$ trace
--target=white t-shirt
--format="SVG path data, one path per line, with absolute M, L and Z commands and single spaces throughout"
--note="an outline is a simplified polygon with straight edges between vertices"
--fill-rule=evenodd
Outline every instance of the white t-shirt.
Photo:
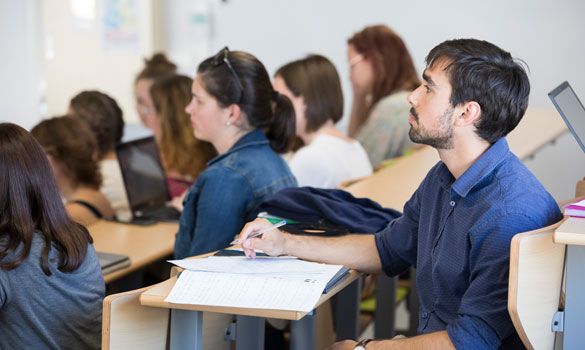
M 308 186 L 320 188 L 336 188 L 340 183 L 344 181 L 366 176 L 372 174 L 372 168 L 367 154 L 359 142 L 355 140 L 350 141 L 326 134 L 322 133 L 317 135 L 309 145 L 305 146 L 295 153 L 289 162 L 289 165 L 293 174 L 297 179 L 299 186 Z
M 115 212 L 119 220 L 126 220 L 131 218 L 130 210 L 123 179 L 119 164 L 117 159 L 105 159 L 100 162 L 100 167 L 103 180 L 100 190 L 107 198 Z

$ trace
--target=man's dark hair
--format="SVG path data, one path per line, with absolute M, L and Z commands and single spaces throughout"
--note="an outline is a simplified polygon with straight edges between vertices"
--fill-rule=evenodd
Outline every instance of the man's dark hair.
M 481 108 L 481 117 L 475 124 L 477 135 L 490 143 L 494 143 L 500 138 L 505 136 L 518 125 L 527 108 L 530 90 L 530 84 L 524 66 L 507 52 L 488 42 L 474 39 L 457 39 L 443 42 L 431 50 L 426 59 L 427 67 L 431 67 L 437 63 L 446 64 L 446 72 L 452 87 L 450 102 L 454 106 L 471 101 L 477 102 Z

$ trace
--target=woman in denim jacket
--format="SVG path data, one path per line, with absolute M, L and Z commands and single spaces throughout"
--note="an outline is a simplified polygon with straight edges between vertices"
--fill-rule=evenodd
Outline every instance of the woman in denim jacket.
M 210 161 L 206 170 L 201 173 L 186 196 L 175 245 L 175 257 L 181 258 L 205 253 L 226 247 L 247 221 L 251 220 L 258 214 L 257 207 L 263 200 L 282 189 L 296 186 L 296 182 L 284 160 L 277 154 L 288 151 L 295 133 L 295 116 L 290 100 L 274 91 L 268 74 L 262 63 L 250 54 L 236 51 L 230 52 L 226 47 L 213 57 L 208 58 L 200 64 L 192 88 L 193 99 L 185 109 L 190 115 L 195 137 L 212 143 L 219 155 Z

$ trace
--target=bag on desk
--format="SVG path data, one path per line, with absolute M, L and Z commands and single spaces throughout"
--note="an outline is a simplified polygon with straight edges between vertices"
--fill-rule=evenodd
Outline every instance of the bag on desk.
M 402 215 L 394 209 L 384 208 L 377 203 L 366 198 L 356 198 L 346 191 L 335 189 L 320 189 L 309 187 L 283 189 L 260 205 L 259 209 L 280 217 L 297 221 L 307 226 L 299 226 L 301 231 L 314 230 L 336 231 L 340 233 L 344 230 L 355 233 L 372 233 L 380 231 L 394 219 Z M 294 225 L 287 225 L 286 230 L 290 232 Z

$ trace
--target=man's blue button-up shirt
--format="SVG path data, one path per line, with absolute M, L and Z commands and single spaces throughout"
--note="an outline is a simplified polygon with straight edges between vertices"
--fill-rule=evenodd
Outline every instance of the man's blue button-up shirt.
M 419 332 L 424 333 L 445 330 L 457 349 L 514 349 L 522 346 L 507 311 L 508 282 L 510 243 L 515 234 L 547 226 L 561 220 L 561 215 L 558 206 L 541 184 L 509 149 L 505 139 L 501 139 L 494 144 L 458 179 L 454 178 L 444 163 L 440 162 L 433 167 L 412 197 L 405 205 L 403 215 L 392 222 L 383 231 L 376 233 L 376 244 L 385 273 L 395 275 L 414 265 L 417 269 L 416 282 L 420 300 Z

